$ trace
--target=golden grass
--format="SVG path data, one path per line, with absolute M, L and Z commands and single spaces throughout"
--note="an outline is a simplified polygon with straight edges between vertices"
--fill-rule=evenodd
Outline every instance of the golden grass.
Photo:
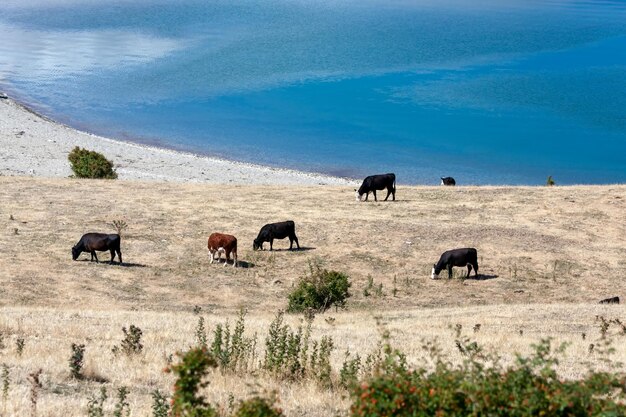
M 421 340 L 438 337 L 446 355 L 456 362 L 462 360 L 449 327 L 460 322 L 466 333 L 510 359 L 515 351 L 529 352 L 529 344 L 548 336 L 573 343 L 560 370 L 567 377 L 579 377 L 597 359 L 587 351 L 600 335 L 595 317 L 624 318 L 624 307 L 597 305 L 599 299 L 615 295 L 624 296 L 626 259 L 626 186 L 526 187 L 398 187 L 396 203 L 355 203 L 352 189 L 333 187 L 265 187 L 193 185 L 0 177 L 0 328 L 5 344 L 0 361 L 10 366 L 12 382 L 7 415 L 27 415 L 29 408 L 27 374 L 42 367 L 43 387 L 38 405 L 39 415 L 85 415 L 87 398 L 99 389 L 98 377 L 105 379 L 110 394 L 121 385 L 129 386 L 132 415 L 150 415 L 150 390 L 169 390 L 173 377 L 162 372 L 168 355 L 193 344 L 197 317 L 191 312 L 195 305 L 201 306 L 209 329 L 229 318 L 232 323 L 240 306 L 248 309 L 247 332 L 259 332 L 259 350 L 274 312 L 286 306 L 286 295 L 312 258 L 319 259 L 326 267 L 348 273 L 353 283 L 347 312 L 330 312 L 315 319 L 313 336 L 332 335 L 336 346 L 332 359 L 336 368 L 340 366 L 346 349 L 364 356 L 374 347 L 378 339 L 374 316 L 380 316 L 392 333 L 393 341 L 416 365 L 422 359 Z M 350 405 L 343 392 L 327 392 L 310 383 L 296 384 L 279 383 L 261 375 L 254 378 L 214 374 L 206 396 L 226 407 L 231 392 L 238 401 L 258 389 L 276 389 L 288 415 L 328 416 Z M 91 231 L 113 232 L 110 221 L 123 218 L 130 225 L 122 234 L 122 252 L 126 266 L 90 263 L 86 254 L 72 263 L 70 249 L 83 233 Z M 478 248 L 481 280 L 429 280 L 430 268 L 444 250 L 467 246 Z M 252 242 L 263 223 L 293 219 L 303 251 L 287 252 L 288 240 L 275 242 L 276 252 L 252 252 Z M 213 230 L 236 235 L 239 241 L 239 259 L 247 266 L 236 269 L 209 264 L 205 240 Z M 137 358 L 114 357 L 110 349 L 122 339 L 121 327 L 133 323 L 144 331 L 145 352 Z M 93 380 L 77 382 L 69 378 L 70 343 L 86 343 L 87 372 Z M 382 296 L 364 294 L 370 275 L 375 286 L 382 284 Z M 20 358 L 15 351 L 15 340 L 24 336 L 26 346 Z M 615 357 L 624 362 L 626 355 L 622 342 Z M 301 318 L 290 315 L 288 321 L 295 326 Z M 481 330 L 473 334 L 471 327 L 480 322 Z M 110 258 L 103 252 L 100 261 Z

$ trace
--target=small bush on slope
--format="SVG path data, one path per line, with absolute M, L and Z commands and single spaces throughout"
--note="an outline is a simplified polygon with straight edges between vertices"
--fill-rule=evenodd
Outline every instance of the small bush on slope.
M 117 174 L 113 168 L 113 163 L 107 160 L 105 156 L 97 152 L 77 147 L 76 147 L 68 154 L 68 159 L 71 165 L 71 169 L 76 177 L 81 178 L 117 179 Z

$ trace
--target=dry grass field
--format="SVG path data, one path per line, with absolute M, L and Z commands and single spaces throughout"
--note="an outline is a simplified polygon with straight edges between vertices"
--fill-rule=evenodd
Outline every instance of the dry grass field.
M 30 411 L 28 373 L 43 369 L 38 416 L 86 415 L 87 398 L 104 385 L 112 392 L 123 384 L 130 389 L 131 416 L 150 416 L 151 390 L 169 391 L 173 376 L 162 372 L 169 354 L 192 346 L 198 317 L 192 309 L 200 305 L 209 330 L 228 319 L 232 324 L 240 308 L 248 309 L 246 334 L 258 333 L 261 352 L 267 327 L 277 311 L 286 307 L 287 294 L 312 261 L 348 274 L 353 284 L 347 310 L 317 316 L 313 324 L 313 338 L 331 335 L 336 345 L 331 361 L 339 369 L 346 349 L 365 356 L 379 341 L 378 315 L 411 363 L 420 363 L 422 341 L 436 338 L 451 361 L 461 361 L 450 326 L 462 323 L 465 333 L 509 359 L 543 337 L 572 343 L 559 369 L 565 377 L 577 377 L 600 362 L 588 348 L 600 335 L 596 315 L 626 320 L 624 307 L 596 304 L 601 298 L 626 295 L 626 186 L 526 187 L 398 187 L 397 202 L 356 203 L 351 187 L 267 187 L 164 184 L 135 182 L 0 177 L 0 347 L 0 362 L 9 366 L 12 381 L 2 415 L 27 415 Z M 261 374 L 253 376 L 221 375 L 216 371 L 205 394 L 226 409 L 229 395 L 239 401 L 255 391 L 276 390 L 287 415 L 331 416 L 348 408 L 345 391 L 327 391 L 311 383 L 281 383 Z M 115 232 L 110 221 L 123 218 L 129 226 L 122 233 L 123 265 L 90 262 L 86 253 L 73 263 L 70 250 L 84 232 Z M 469 246 L 479 249 L 479 279 L 462 279 L 461 269 L 453 279 L 430 280 L 430 269 L 444 250 Z M 288 240 L 274 242 L 275 251 L 252 252 L 252 242 L 262 224 L 293 219 L 302 250 L 288 252 Z M 208 265 L 207 236 L 214 230 L 238 236 L 240 267 Z M 122 327 L 132 323 L 143 329 L 144 354 L 131 358 L 113 356 L 110 349 L 122 339 Z M 85 343 L 87 380 L 77 382 L 69 377 L 70 344 Z M 622 340 L 615 357 L 626 362 L 626 349 Z M 19 356 L 14 345 L 19 337 L 25 340 L 24 352 Z M 296 326 L 302 317 L 288 316 L 286 321 Z M 99 253 L 101 262 L 109 259 L 108 253 Z M 478 333 L 470 331 L 475 324 L 482 324 Z

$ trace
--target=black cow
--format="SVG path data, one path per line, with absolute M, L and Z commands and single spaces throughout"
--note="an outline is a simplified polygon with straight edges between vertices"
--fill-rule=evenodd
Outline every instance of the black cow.
M 295 223 L 291 220 L 282 222 L 267 224 L 262 227 L 257 237 L 253 243 L 253 250 L 263 250 L 263 242 L 270 242 L 270 251 L 273 250 L 273 239 L 283 239 L 289 236 L 290 244 L 290 251 L 292 247 L 295 240 L 298 249 L 300 249 L 298 239 L 295 233 Z
M 450 177 L 441 177 L 441 185 L 451 186 L 455 186 L 456 184 L 454 178 Z
M 365 201 L 367 201 L 370 192 L 372 192 L 376 201 L 377 201 L 376 190 L 382 190 L 386 188 L 388 192 L 385 200 L 386 202 L 390 194 L 395 202 L 395 196 L 396 188 L 395 186 L 396 178 L 394 173 L 389 173 L 387 174 L 382 174 L 369 176 L 364 179 L 361 186 L 357 191 L 355 188 L 356 197 L 356 201 L 362 201 L 362 195 L 365 194 Z
M 82 252 L 91 252 L 91 261 L 95 260 L 98 262 L 96 251 L 105 251 L 109 250 L 111 254 L 111 259 L 110 263 L 113 263 L 116 251 L 121 265 L 122 261 L 122 255 L 120 249 L 121 238 L 119 234 L 89 233 L 83 235 L 77 244 L 72 249 L 72 256 L 73 260 L 76 260 Z
M 599 302 L 601 304 L 619 304 L 620 302 L 620 300 L 618 296 L 617 296 L 609 298 L 605 299 L 604 299 Z
M 478 267 L 477 258 L 477 250 L 473 248 L 463 248 L 461 249 L 456 249 L 447 251 L 442 254 L 437 264 L 433 265 L 431 278 L 435 279 L 443 269 L 447 269 L 449 274 L 449 278 L 452 278 L 452 267 L 463 267 L 467 266 L 468 270 L 468 277 L 473 266 L 476 278 L 477 276 Z

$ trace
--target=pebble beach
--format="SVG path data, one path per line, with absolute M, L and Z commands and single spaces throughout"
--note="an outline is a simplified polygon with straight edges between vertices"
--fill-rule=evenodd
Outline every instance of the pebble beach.
M 66 155 L 76 146 L 100 152 L 113 162 L 120 180 L 206 183 L 213 184 L 303 185 L 349 185 L 355 182 L 347 179 L 297 171 L 231 161 L 102 137 L 80 131 L 56 122 L 35 112 L 11 98 L 3 94 L 0 99 L 0 175 L 10 176 L 65 177 L 73 175 Z

